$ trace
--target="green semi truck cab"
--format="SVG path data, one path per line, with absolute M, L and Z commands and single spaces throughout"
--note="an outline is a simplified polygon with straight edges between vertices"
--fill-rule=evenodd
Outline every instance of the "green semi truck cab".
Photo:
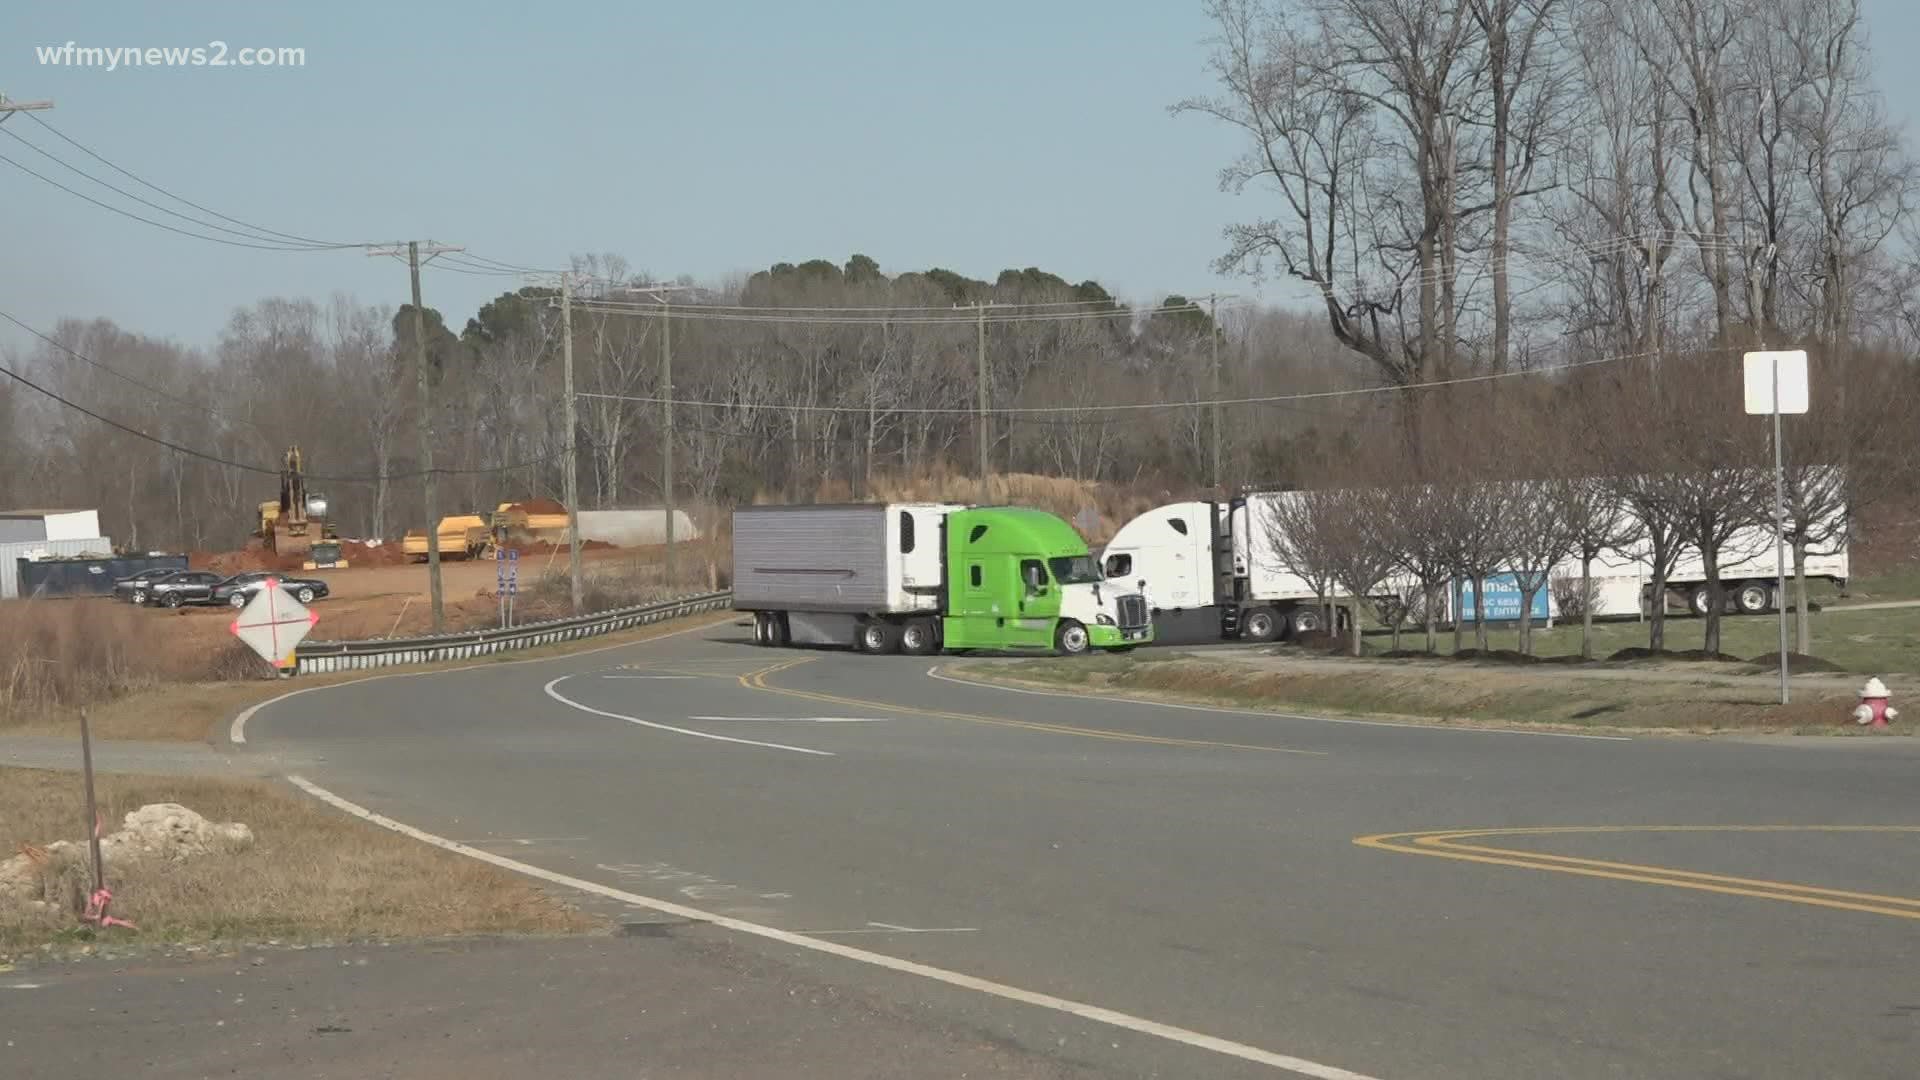
M 1082 536 L 1056 515 L 1030 509 L 992 508 L 957 511 L 946 519 L 947 593 L 943 641 L 949 649 L 1016 650 L 1051 650 L 1066 654 L 1134 646 L 1152 639 L 1151 626 L 1142 597 L 1103 591 L 1104 582 Z
M 740 508 L 734 515 L 734 609 L 754 613 L 754 642 L 765 645 L 849 645 L 863 651 L 926 654 L 945 650 L 1083 653 L 1093 649 L 1124 649 L 1152 641 L 1152 624 L 1145 597 L 1105 582 L 1081 535 L 1056 515 L 1033 509 L 919 503 L 840 506 L 757 506 Z

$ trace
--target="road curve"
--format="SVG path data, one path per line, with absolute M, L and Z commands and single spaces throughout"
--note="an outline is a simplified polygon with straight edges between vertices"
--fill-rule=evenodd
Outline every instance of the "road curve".
M 1873 751 L 1825 753 L 1697 740 L 1584 740 L 1316 721 L 1005 691 L 932 678 L 927 659 L 757 649 L 730 625 L 589 655 L 348 684 L 281 700 L 250 716 L 240 754 L 287 754 L 313 786 L 425 832 L 601 887 L 779 931 L 756 939 L 770 957 L 931 1010 L 942 1018 L 1118 1076 L 1616 1077 L 1621 1076 L 1908 1076 L 1920 1032 L 1914 957 L 1920 946 L 1920 878 L 1912 832 L 1750 827 L 1920 825 L 1913 758 Z M 1133 1027 L 792 945 L 794 934 L 1141 1021 Z M 1263 1059 L 1165 1035 L 1155 1026 L 1269 1054 Z M 1837 892 L 1881 898 L 1844 907 L 1807 901 Z M 1716 877 L 1750 884 L 1721 890 L 1685 886 Z M 1447 830 L 1445 841 L 1377 840 Z

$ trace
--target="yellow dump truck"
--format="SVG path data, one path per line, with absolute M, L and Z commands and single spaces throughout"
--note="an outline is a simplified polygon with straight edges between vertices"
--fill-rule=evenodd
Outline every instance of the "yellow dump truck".
M 477 515 L 454 515 L 443 518 L 438 525 L 438 547 L 442 559 L 463 559 L 476 557 L 486 549 L 490 536 L 487 523 Z M 424 530 L 410 530 L 403 538 L 403 552 L 417 561 L 426 561 L 428 557 L 428 539 Z
M 569 517 L 564 506 L 551 500 L 535 500 L 523 502 L 502 502 L 491 517 L 494 536 L 503 543 L 531 543 L 542 542 L 554 544 L 568 543 Z

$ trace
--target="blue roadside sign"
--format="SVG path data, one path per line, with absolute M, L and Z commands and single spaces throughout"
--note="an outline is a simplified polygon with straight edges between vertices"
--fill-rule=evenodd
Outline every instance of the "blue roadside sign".
M 1487 579 L 1483 610 L 1485 619 L 1489 621 L 1518 621 L 1521 616 L 1524 596 L 1513 574 L 1492 575 Z M 1470 581 L 1457 581 L 1455 585 L 1455 607 L 1461 621 L 1471 621 L 1474 616 L 1475 584 Z M 1534 596 L 1531 611 L 1533 620 L 1543 622 L 1549 617 L 1549 590 L 1543 586 Z
M 508 549 L 508 568 L 507 591 L 510 596 L 517 595 L 517 574 L 518 552 L 514 549 Z

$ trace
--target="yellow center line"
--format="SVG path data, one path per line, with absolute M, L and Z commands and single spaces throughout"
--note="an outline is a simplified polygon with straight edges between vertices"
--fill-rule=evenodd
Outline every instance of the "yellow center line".
M 1578 834 L 1741 832 L 1774 833 L 1778 832 L 1920 834 L 1920 826 L 1798 826 L 1785 825 L 1729 826 L 1613 826 L 1454 830 L 1377 834 L 1355 838 L 1354 844 L 1373 849 L 1727 894 L 1920 920 L 1920 899 L 1883 895 L 1761 879 L 1752 879 L 1665 867 L 1565 856 L 1454 842 L 1481 837 Z
M 1326 757 L 1324 752 L 1264 745 L 1254 745 L 1119 732 L 1068 725 L 1045 723 L 921 708 L 768 685 L 764 677 L 814 659 L 810 657 L 797 661 L 779 664 L 739 678 L 742 686 L 770 693 L 838 705 L 874 709 L 938 719 L 946 719 L 1057 734 L 1117 741 L 1198 748 L 1244 750 Z

